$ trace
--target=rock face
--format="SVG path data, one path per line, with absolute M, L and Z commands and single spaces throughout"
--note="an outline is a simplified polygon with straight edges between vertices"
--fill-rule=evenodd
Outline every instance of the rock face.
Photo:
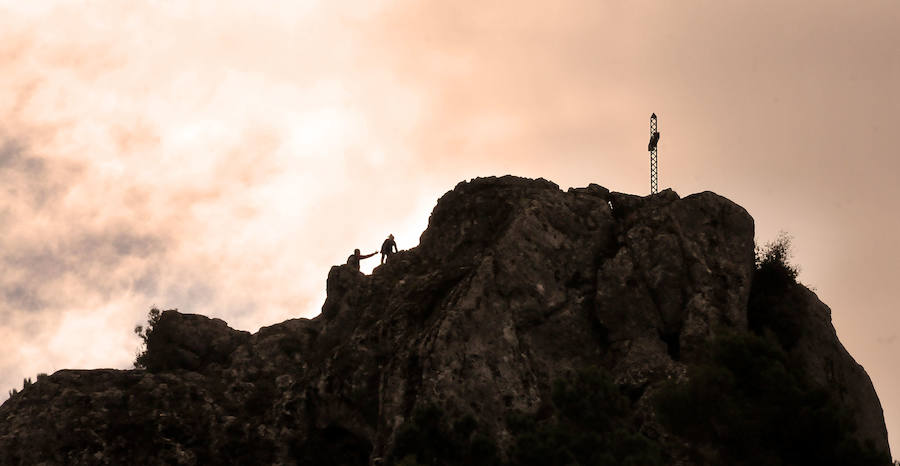
M 686 445 L 656 420 L 653 395 L 673 380 L 686 379 L 691 362 L 701 356 L 707 342 L 723 334 L 748 331 L 748 301 L 754 270 L 753 220 L 743 208 L 709 191 L 683 198 L 669 190 L 647 198 L 613 192 L 596 185 L 564 192 L 550 181 L 503 177 L 462 182 L 438 201 L 418 247 L 399 253 L 368 277 L 346 266 L 333 266 L 327 277 L 327 299 L 318 318 L 288 320 L 250 334 L 233 330 L 220 320 L 166 310 L 153 332 L 147 348 L 154 361 L 146 370 L 60 371 L 31 385 L 0 407 L 0 464 L 376 464 L 388 461 L 398 433 L 418 407 L 437 405 L 451 418 L 471 415 L 502 450 L 513 441 L 505 418 L 514 411 L 553 417 L 552 382 L 589 365 L 604 368 L 629 397 L 636 430 L 664 446 L 664 454 L 672 463 L 701 464 Z M 795 318 L 804 329 L 789 355 L 811 378 L 853 413 L 857 437 L 887 452 L 887 437 L 880 405 L 868 376 L 842 348 L 830 323 L 830 310 L 805 288 Z

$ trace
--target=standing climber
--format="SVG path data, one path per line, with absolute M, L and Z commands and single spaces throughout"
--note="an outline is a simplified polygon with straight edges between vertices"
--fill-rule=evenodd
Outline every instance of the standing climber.
M 384 264 L 385 260 L 390 258 L 391 254 L 398 252 L 397 246 L 394 240 L 394 236 L 391 234 L 389 234 L 388 238 L 384 241 L 381 247 L 381 264 Z
M 353 266 L 358 272 L 360 268 L 360 260 L 368 258 L 378 254 L 377 251 L 367 255 L 361 255 L 359 249 L 355 249 L 353 254 L 349 256 L 347 260 L 347 264 Z

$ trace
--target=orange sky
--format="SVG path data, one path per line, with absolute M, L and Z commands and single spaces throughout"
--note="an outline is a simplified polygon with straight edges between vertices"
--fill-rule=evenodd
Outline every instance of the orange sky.
M 223 318 L 236 328 L 250 330 L 296 316 L 314 316 L 322 304 L 327 268 L 344 260 L 354 247 L 374 251 L 388 233 L 395 233 L 400 248 L 414 247 L 437 198 L 464 178 L 508 174 L 548 178 L 566 188 L 596 182 L 616 191 L 647 193 L 647 119 L 655 111 L 660 124 L 660 184 L 684 195 L 710 189 L 744 206 L 755 217 L 759 242 L 772 240 L 780 229 L 793 235 L 801 277 L 831 308 L 840 340 L 871 376 L 882 402 L 894 451 L 900 444 L 900 375 L 894 359 L 900 352 L 900 317 L 895 286 L 900 206 L 893 115 L 900 107 L 900 3 L 894 0 L 788 2 L 778 1 L 606 2 L 600 1 L 518 2 L 453 1 L 264 2 L 67 2 L 0 0 L 0 325 L 0 387 L 21 386 L 21 378 L 65 368 L 128 367 L 139 344 L 131 331 L 152 305 Z

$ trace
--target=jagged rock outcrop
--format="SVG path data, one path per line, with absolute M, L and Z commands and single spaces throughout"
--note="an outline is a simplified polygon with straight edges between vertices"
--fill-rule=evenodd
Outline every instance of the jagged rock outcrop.
M 753 220 L 743 208 L 709 191 L 682 198 L 670 190 L 646 198 L 613 192 L 596 185 L 564 192 L 550 181 L 503 177 L 462 182 L 438 201 L 418 247 L 397 254 L 367 277 L 347 266 L 334 266 L 327 275 L 327 299 L 318 318 L 291 320 L 261 329 L 253 335 L 230 329 L 220 320 L 165 311 L 148 342 L 149 370 L 60 371 L 31 385 L 0 407 L 0 464 L 121 464 L 137 462 L 148 464 L 370 464 L 388 460 L 398 434 L 417 408 L 436 404 L 451 418 L 474 416 L 481 431 L 494 440 L 501 452 L 515 441 L 506 419 L 510 412 L 535 413 L 541 420 L 554 417 L 553 382 L 588 366 L 608 370 L 630 402 L 630 422 L 637 433 L 662 445 L 666 459 L 673 464 L 703 464 L 690 445 L 659 422 L 655 413 L 655 395 L 675 381 L 688 379 L 691 362 L 701 358 L 709 340 L 735 332 L 748 332 L 748 303 L 754 271 Z M 794 318 L 803 329 L 789 355 L 814 383 L 833 394 L 853 415 L 859 428 L 854 435 L 886 451 L 887 441 L 881 408 L 867 375 L 839 345 L 827 308 L 807 289 Z

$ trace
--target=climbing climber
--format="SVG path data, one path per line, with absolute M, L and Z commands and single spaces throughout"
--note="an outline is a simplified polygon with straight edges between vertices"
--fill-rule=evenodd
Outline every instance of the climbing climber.
M 391 254 L 398 252 L 397 246 L 394 240 L 394 236 L 391 234 L 389 234 L 388 238 L 384 241 L 381 247 L 381 264 L 384 264 L 385 260 L 390 258 Z

